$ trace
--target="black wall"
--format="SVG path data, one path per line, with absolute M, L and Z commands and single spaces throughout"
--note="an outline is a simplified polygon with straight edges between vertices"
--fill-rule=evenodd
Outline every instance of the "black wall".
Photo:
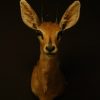
M 100 75 L 99 56 L 100 58 L 99 51 L 99 45 L 100 41 L 99 34 L 100 32 L 99 27 L 100 19 L 99 2 L 91 0 L 80 0 L 81 2 L 81 14 L 80 19 L 77 24 L 77 25 L 70 29 L 64 32 L 63 37 L 60 44 L 60 51 L 61 69 L 63 72 L 67 81 L 69 83 L 65 93 L 64 93 L 62 97 L 57 98 L 57 100 L 70 100 L 74 99 L 85 100 L 97 100 L 97 99 L 100 95 L 100 84 L 99 86 Z M 34 65 L 38 59 L 39 55 L 39 43 L 33 30 L 30 29 L 22 22 L 20 14 L 19 0 L 1 0 L 0 3 L 0 56 L 1 60 L 0 61 L 0 100 L 33 100 L 37 99 L 33 94 L 30 87 L 31 73 Z M 38 14 L 40 18 L 41 14 L 41 6 L 43 9 L 43 15 L 45 20 L 50 20 L 54 21 L 56 17 L 56 13 L 59 21 L 66 8 L 75 0 L 27 0 L 30 4 L 35 10 Z

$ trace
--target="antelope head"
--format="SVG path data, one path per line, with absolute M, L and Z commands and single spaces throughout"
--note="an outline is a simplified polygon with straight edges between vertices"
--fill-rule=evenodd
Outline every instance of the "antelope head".
M 70 28 L 76 24 L 79 18 L 80 14 L 80 2 L 78 1 L 74 1 L 67 9 L 61 19 L 59 23 L 47 22 L 41 22 L 38 17 L 36 13 L 27 2 L 26 0 L 20 0 L 21 15 L 22 17 L 23 22 L 29 27 L 35 30 L 37 30 L 38 35 L 37 33 L 37 35 L 40 42 L 40 49 L 41 49 L 40 51 L 44 54 L 48 56 L 48 55 L 50 56 L 51 55 L 55 55 L 57 53 L 58 49 L 57 46 L 58 48 L 58 44 L 61 37 L 61 32 L 65 30 Z

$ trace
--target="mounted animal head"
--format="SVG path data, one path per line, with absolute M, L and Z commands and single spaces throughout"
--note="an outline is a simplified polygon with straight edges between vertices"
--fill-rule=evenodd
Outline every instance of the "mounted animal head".
M 37 34 L 39 41 L 40 39 L 40 46 L 41 52 L 42 52 L 47 55 L 51 55 L 56 54 L 58 50 L 57 45 L 58 47 L 58 43 L 61 37 L 60 36 L 61 31 L 63 31 L 70 28 L 76 24 L 79 18 L 80 14 L 80 2 L 78 1 L 74 1 L 67 9 L 63 15 L 59 23 L 47 22 L 41 22 L 39 19 L 39 18 L 36 13 L 27 2 L 26 0 L 20 0 L 21 16 L 24 23 L 29 27 L 33 29 L 38 31 L 38 36 Z

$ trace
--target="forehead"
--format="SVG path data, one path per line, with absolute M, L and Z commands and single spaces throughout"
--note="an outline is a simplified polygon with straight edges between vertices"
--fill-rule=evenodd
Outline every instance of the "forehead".
M 59 32 L 60 30 L 60 28 L 58 24 L 56 23 L 49 22 L 45 22 L 43 23 L 39 26 L 39 30 L 44 33 L 48 34 L 52 34 L 53 32 L 53 34 Z

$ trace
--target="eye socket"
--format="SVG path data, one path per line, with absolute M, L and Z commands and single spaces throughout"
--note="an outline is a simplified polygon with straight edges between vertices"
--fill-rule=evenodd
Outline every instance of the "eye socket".
M 39 30 L 36 31 L 37 36 L 42 38 L 43 40 L 43 35 L 41 31 Z
M 64 31 L 59 31 L 57 36 L 57 40 L 60 40 L 62 36 L 63 32 Z

